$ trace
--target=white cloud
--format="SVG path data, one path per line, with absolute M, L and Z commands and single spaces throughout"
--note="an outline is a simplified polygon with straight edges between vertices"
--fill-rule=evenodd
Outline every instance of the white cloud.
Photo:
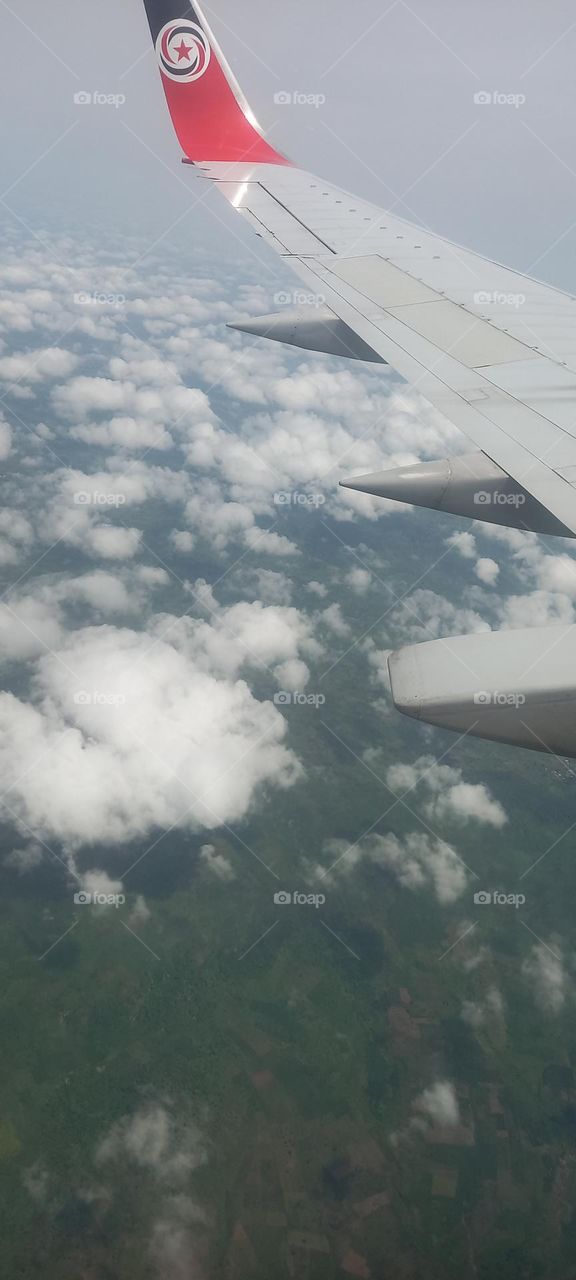
M 71 579 L 57 591 L 58 595 L 82 601 L 97 611 L 112 613 L 127 613 L 137 610 L 141 604 L 138 595 L 130 592 L 121 578 L 107 571 L 97 570 L 79 578 Z
M 351 634 L 349 625 L 346 622 L 342 614 L 341 606 L 335 603 L 323 610 L 319 616 L 321 621 L 338 637 L 345 638 Z
M 0 419 L 0 461 L 7 459 L 11 453 L 12 445 L 12 434 L 10 426 L 4 421 Z
M 241 663 L 243 654 L 233 662 L 226 637 L 214 637 L 203 623 L 195 657 L 152 635 L 107 627 L 83 629 L 37 663 L 33 702 L 25 703 L 9 693 L 0 694 L 0 760 L 4 785 L 11 788 L 11 807 L 32 829 L 70 844 L 119 843 L 161 827 L 212 827 L 244 817 L 262 785 L 291 786 L 299 776 L 299 764 L 283 742 L 287 728 L 283 717 L 271 704 L 256 701 L 245 682 L 222 673 Z M 270 633 L 263 652 L 277 652 Z
M 476 542 L 473 534 L 467 531 L 460 531 L 450 536 L 446 541 L 447 546 L 455 548 L 460 555 L 466 559 L 474 559 L 476 555 Z
M 30 597 L 10 597 L 0 605 L 0 652 L 5 660 L 26 661 L 48 650 L 53 650 L 59 645 L 61 638 L 61 622 L 58 607 Z
M 288 557 L 300 554 L 298 547 L 283 535 L 271 530 L 263 530 L 256 526 L 246 528 L 244 535 L 244 541 L 247 546 L 260 553 L 283 557 Z
M 366 653 L 369 664 L 373 671 L 373 677 L 379 684 L 383 685 L 387 692 L 391 694 L 391 686 L 388 660 L 392 653 L 392 649 L 378 649 L 370 636 L 362 645 L 362 651 Z
M 132 928 L 136 930 L 144 925 L 150 920 L 152 913 L 146 902 L 145 897 L 139 893 L 136 898 L 129 916 L 129 923 Z
M 156 1267 L 159 1280 L 205 1280 L 204 1258 L 206 1250 L 199 1246 L 197 1222 L 203 1223 L 204 1219 L 191 1201 L 187 1202 L 189 1206 L 187 1213 L 183 1212 L 185 1197 L 179 1197 L 163 1203 L 161 1216 L 154 1223 L 150 1248 L 150 1255 Z
M 507 823 L 507 816 L 501 804 L 493 798 L 485 784 L 470 784 L 463 781 L 462 771 L 446 765 L 440 765 L 431 755 L 418 758 L 412 765 L 399 763 L 389 768 L 386 774 L 386 783 L 395 794 L 404 794 L 421 786 L 433 796 L 425 805 L 425 812 L 432 819 L 439 821 L 447 818 L 462 822 L 475 821 L 500 829 Z
M 167 1184 L 177 1185 L 185 1182 L 193 1172 L 206 1162 L 207 1154 L 204 1140 L 199 1130 L 189 1123 L 183 1123 L 170 1103 L 145 1103 L 134 1115 L 125 1117 L 114 1124 L 97 1147 L 96 1162 L 102 1166 L 112 1161 L 127 1160 L 153 1174 L 158 1180 Z
M 254 573 L 254 578 L 256 586 L 257 597 L 265 604 L 289 606 L 292 602 L 294 588 L 291 580 L 285 573 L 276 570 L 257 568 Z
M 449 788 L 444 794 L 440 795 L 426 807 L 426 811 L 438 820 L 449 817 L 465 822 L 472 820 L 500 829 L 508 822 L 507 816 L 501 804 L 492 798 L 485 784 L 470 784 L 459 782 Z
M 174 443 L 172 435 L 163 426 L 125 415 L 113 417 L 106 421 L 87 424 L 71 428 L 70 433 L 72 438 L 103 448 L 117 448 L 128 451 L 145 449 L 163 451 L 170 449 Z
M 107 872 L 96 869 L 82 872 L 78 877 L 82 890 L 91 895 L 104 895 L 109 896 L 122 894 L 124 887 L 122 881 L 112 879 Z
M 528 958 L 523 963 L 523 973 L 532 985 L 535 1001 L 544 1013 L 559 1013 L 565 1003 L 567 992 L 567 980 L 563 959 L 557 946 L 552 950 L 542 942 L 534 945 Z
M 491 625 L 474 609 L 455 605 L 449 600 L 428 589 L 418 589 L 409 596 L 395 609 L 392 619 L 400 643 L 417 642 L 467 633 L 479 633 L 491 631 Z
M 462 1020 L 477 1029 L 494 1022 L 502 1023 L 504 1015 L 504 1001 L 501 993 L 497 987 L 491 987 L 481 1001 L 463 1001 L 461 1013 Z
M 180 619 L 161 617 L 156 624 L 159 635 L 169 634 L 172 642 L 193 658 L 201 669 L 232 677 L 238 673 L 246 663 L 267 668 L 279 680 L 287 663 L 299 662 L 298 677 L 305 682 L 310 674 L 301 660 L 320 656 L 323 650 L 314 637 L 311 620 L 293 606 L 265 606 L 260 602 L 240 602 L 225 609 L 219 609 L 213 597 L 208 597 L 207 604 L 217 608 L 209 623 L 188 618 Z
M 173 530 L 170 535 L 170 540 L 175 549 L 182 554 L 189 554 L 193 550 L 195 545 L 193 536 L 190 531 L 183 531 Z
M 455 1127 L 460 1124 L 460 1114 L 458 1102 L 454 1085 L 446 1080 L 439 1080 L 423 1092 L 415 1101 L 413 1105 L 415 1110 L 423 1115 L 432 1122 L 433 1126 L 440 1128 L 449 1127 Z
M 211 845 L 204 845 L 200 851 L 200 858 L 208 870 L 219 879 L 225 882 L 230 882 L 236 878 L 236 873 L 229 859 L 224 855 L 217 852 L 215 846 Z
M 451 905 L 461 896 L 467 886 L 467 872 L 456 851 L 443 841 L 422 833 L 415 832 L 401 839 L 394 834 L 365 836 L 354 847 L 341 840 L 329 841 L 325 847 L 325 852 L 330 858 L 330 863 L 338 863 L 326 876 L 324 867 L 318 866 L 314 869 L 316 878 L 330 878 L 339 875 L 349 875 L 364 858 L 392 872 L 400 885 L 411 890 L 432 889 L 441 905 Z
M 373 581 L 372 574 L 367 570 L 360 567 L 355 567 L 344 577 L 344 581 L 357 595 L 365 595 Z
M 482 557 L 476 562 L 475 569 L 475 574 L 482 583 L 489 586 L 494 586 L 499 578 L 500 568 L 496 561 L 490 558 Z
M 11 383 L 23 381 L 31 383 L 35 383 L 54 378 L 66 377 L 76 368 L 79 358 L 62 348 L 56 347 L 32 351 L 24 353 L 15 353 L 10 356 L 0 357 L 0 380 Z

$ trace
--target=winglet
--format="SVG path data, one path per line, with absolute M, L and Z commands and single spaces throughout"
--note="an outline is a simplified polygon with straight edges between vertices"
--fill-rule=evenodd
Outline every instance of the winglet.
M 249 162 L 285 165 L 291 163 L 267 142 L 196 0 L 191 4 L 184 0 L 144 0 L 172 121 L 186 158 L 193 163 L 212 162 Z

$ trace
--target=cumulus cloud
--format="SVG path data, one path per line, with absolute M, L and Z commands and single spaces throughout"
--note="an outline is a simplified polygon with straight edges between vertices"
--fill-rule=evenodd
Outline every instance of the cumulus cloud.
M 149 1178 L 154 1198 L 154 1215 L 146 1228 L 149 1232 L 149 1254 L 159 1280 L 206 1280 L 205 1264 L 208 1219 L 204 1211 L 189 1193 L 190 1178 L 207 1163 L 208 1151 L 204 1136 L 196 1124 L 182 1118 L 181 1112 L 172 1100 L 164 1098 L 159 1101 L 149 1101 L 142 1104 L 135 1113 L 123 1117 L 114 1124 L 98 1145 L 95 1155 L 95 1164 L 109 1176 L 126 1177 L 125 1166 L 132 1165 Z M 109 1191 L 104 1187 L 103 1196 L 109 1198 Z
M 159 1280 L 205 1280 L 207 1273 L 205 1266 L 205 1249 L 197 1227 L 205 1223 L 205 1216 L 189 1197 L 173 1196 L 163 1201 L 160 1215 L 154 1223 L 150 1245 L 151 1258 L 157 1269 Z
M 395 794 L 402 794 L 420 787 L 431 794 L 431 799 L 426 802 L 425 811 L 428 817 L 440 821 L 447 818 L 464 823 L 475 821 L 500 829 L 507 823 L 507 816 L 501 804 L 493 798 L 485 784 L 470 784 L 463 781 L 462 771 L 446 765 L 440 765 L 432 756 L 422 756 L 412 764 L 397 764 L 389 768 L 386 774 L 386 783 Z
M 294 586 L 292 581 L 284 572 L 276 570 L 259 568 L 254 571 L 253 578 L 256 597 L 266 604 L 289 606 L 292 602 L 294 591 Z
M 473 534 L 467 531 L 460 531 L 450 536 L 446 541 L 446 545 L 455 549 L 460 555 L 466 559 L 474 559 L 476 555 L 476 541 Z
M 523 963 L 523 973 L 532 985 L 535 1001 L 544 1013 L 559 1013 L 565 1004 L 567 993 L 567 979 L 563 957 L 556 945 L 553 950 L 542 942 L 534 945 L 529 956 Z
M 7 693 L 0 694 L 0 759 L 5 786 L 11 789 L 11 806 L 17 816 L 34 830 L 72 845 L 123 842 L 160 827 L 210 828 L 245 817 L 259 788 L 266 785 L 290 787 L 301 773 L 295 756 L 284 744 L 287 724 L 273 705 L 255 700 L 246 683 L 230 674 L 236 669 L 226 636 L 212 636 L 204 625 L 195 653 L 185 653 L 163 639 L 144 633 L 105 627 L 81 629 L 37 661 L 30 703 Z M 270 634 L 262 652 L 276 654 Z
M 187 437 L 193 425 L 213 420 L 208 396 L 201 390 L 184 386 L 175 367 L 156 359 L 134 359 L 130 362 L 117 358 L 109 362 L 109 377 L 92 377 L 81 375 L 55 388 L 52 394 L 52 402 L 57 413 L 75 424 L 70 433 L 75 437 L 102 446 L 117 445 L 126 449 L 137 448 L 164 449 L 171 446 L 174 435 Z
M 63 348 L 54 347 L 21 353 L 15 353 L 10 356 L 0 357 L 0 381 L 11 383 L 24 382 L 35 383 L 54 378 L 66 377 L 77 367 L 78 357 Z
M 214 845 L 204 845 L 200 851 L 200 858 L 205 867 L 215 876 L 222 881 L 229 882 L 236 878 L 236 873 L 229 859 L 223 854 L 218 852 Z
M 108 897 L 121 894 L 124 888 L 122 881 L 116 880 L 109 876 L 107 872 L 97 869 L 82 872 L 78 877 L 79 882 L 83 891 L 88 894 L 93 895 L 104 895 Z
M 46 651 L 51 651 L 59 645 L 62 633 L 60 614 L 57 605 L 48 603 L 41 599 L 23 596 L 9 599 L 0 604 L 0 652 L 5 661 L 26 661 Z
M 137 929 L 143 926 L 150 920 L 152 913 L 143 895 L 140 894 L 136 896 L 129 918 L 129 924 L 133 929 Z
M 320 657 L 323 649 L 314 636 L 312 621 L 293 606 L 265 605 L 259 601 L 248 602 L 243 601 L 224 609 L 219 609 L 213 597 L 202 596 L 212 608 L 216 605 L 209 622 L 188 618 L 180 619 L 160 617 L 155 624 L 158 635 L 169 634 L 173 644 L 192 657 L 202 669 L 231 677 L 236 675 L 247 662 L 266 668 L 281 682 L 287 664 L 298 662 L 297 678 L 306 684 L 310 674 L 303 659 Z
M 493 558 L 482 557 L 477 560 L 475 567 L 475 573 L 478 578 L 484 585 L 491 586 L 495 585 L 499 577 L 500 569 L 498 564 Z
M 105 570 L 97 570 L 72 579 L 56 588 L 56 595 L 61 599 L 76 600 L 81 601 L 95 610 L 107 613 L 127 613 L 136 611 L 141 605 L 141 598 L 137 592 L 131 591 L 121 577 Z
M 488 989 L 484 998 L 476 1001 L 463 1001 L 461 1013 L 462 1020 L 474 1028 L 478 1029 L 495 1022 L 502 1023 L 504 1016 L 504 998 L 497 987 L 493 986 Z
M 197 1127 L 188 1122 L 184 1124 L 175 1112 L 175 1108 L 169 1101 L 144 1103 L 133 1115 L 124 1117 L 114 1124 L 98 1145 L 95 1162 L 100 1165 L 118 1161 L 126 1161 L 152 1173 L 160 1182 L 177 1186 L 187 1180 L 191 1173 L 203 1165 L 207 1159 L 205 1140 Z
M 467 873 L 463 863 L 454 849 L 443 841 L 422 833 L 415 832 L 402 839 L 391 833 L 385 836 L 372 834 L 361 839 L 354 847 L 341 840 L 334 840 L 327 843 L 324 850 L 333 865 L 332 871 L 319 865 L 310 870 L 317 879 L 349 875 L 362 861 L 366 860 L 391 872 L 401 886 L 413 891 L 427 889 L 432 890 L 441 905 L 451 905 L 461 896 L 467 886 Z
M 323 624 L 339 638 L 347 638 L 351 633 L 350 628 L 343 616 L 341 607 L 338 603 L 334 603 L 322 611 L 319 617 Z
M 344 581 L 357 595 L 365 595 L 369 589 L 373 581 L 372 574 L 367 570 L 360 567 L 355 567 L 344 577 Z
M 460 1122 L 460 1111 L 454 1085 L 448 1080 L 439 1080 L 423 1092 L 414 1102 L 414 1110 L 420 1113 L 436 1127 L 456 1127 Z
M 446 1079 L 439 1079 L 419 1094 L 412 1103 L 413 1114 L 404 1128 L 391 1134 L 390 1142 L 394 1147 L 404 1142 L 411 1142 L 417 1138 L 429 1138 L 434 1136 L 435 1131 L 456 1129 L 461 1123 L 461 1114 L 455 1087 L 452 1082 Z
M 399 641 L 404 643 L 417 642 L 468 633 L 479 633 L 491 631 L 490 623 L 481 616 L 476 609 L 453 604 L 450 600 L 428 589 L 417 589 L 394 610 L 392 617 L 393 627 Z
M 493 596 L 494 623 L 504 629 L 571 624 L 576 620 L 576 560 L 569 550 L 550 555 L 549 548 L 535 534 L 486 525 L 477 528 L 477 536 L 505 548 L 507 555 L 507 569 L 518 578 L 518 590 L 505 597 Z M 478 575 L 485 584 L 494 586 L 497 576 L 492 566 L 496 562 L 491 560 L 486 575 L 484 571 Z M 484 559 L 477 563 L 483 567 Z
M 483 784 L 470 784 L 458 781 L 426 806 L 427 812 L 439 820 L 448 817 L 464 822 L 472 820 L 500 829 L 508 822 L 507 816 L 501 804 L 491 797 L 487 787 Z
M 193 536 L 190 531 L 185 531 L 173 530 L 170 535 L 170 540 L 174 548 L 181 554 L 188 554 L 193 551 L 195 545 Z
M 10 426 L 4 421 L 0 419 L 0 462 L 8 458 L 12 449 L 12 434 Z

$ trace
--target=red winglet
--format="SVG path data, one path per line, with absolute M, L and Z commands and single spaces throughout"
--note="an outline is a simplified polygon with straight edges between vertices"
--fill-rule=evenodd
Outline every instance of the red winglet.
M 240 162 L 286 164 L 291 163 L 267 142 L 196 1 L 193 5 L 183 0 L 144 0 L 156 50 L 169 109 L 178 138 L 188 160 L 192 162 Z

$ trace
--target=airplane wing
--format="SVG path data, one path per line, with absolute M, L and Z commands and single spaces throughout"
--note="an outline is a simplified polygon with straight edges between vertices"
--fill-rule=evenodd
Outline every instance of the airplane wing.
M 267 140 L 249 107 L 196 0 L 144 0 L 169 108 L 185 161 L 193 165 L 323 302 L 321 307 L 261 317 L 237 326 L 251 333 L 320 351 L 389 364 L 471 439 L 475 453 L 347 481 L 352 488 L 497 523 L 570 537 L 576 536 L 576 298 L 487 259 L 389 213 L 297 167 Z M 400 651 L 390 661 L 393 696 L 400 711 L 430 723 L 495 740 L 576 756 L 576 727 L 571 714 L 576 698 L 576 626 L 556 637 L 539 630 L 438 642 Z M 557 708 L 569 703 L 562 721 Z
M 342 353 L 388 363 L 467 435 L 494 466 L 492 479 L 513 478 L 525 502 L 499 501 L 500 511 L 481 511 L 486 490 L 467 514 L 538 529 L 529 516 L 540 507 L 553 516 L 545 531 L 575 536 L 576 526 L 576 298 L 488 260 L 386 212 L 295 166 L 267 141 L 247 103 L 198 4 L 177 0 L 145 0 L 168 104 L 186 162 L 196 165 L 267 244 L 285 259 L 310 290 L 326 301 L 318 326 L 328 327 L 328 342 L 317 334 L 317 350 L 334 350 L 338 340 Z M 310 317 L 289 314 L 242 326 L 249 331 L 298 344 L 298 329 L 310 324 Z M 381 477 L 365 477 L 353 487 L 427 505 L 425 479 L 407 477 L 405 494 L 397 484 L 389 495 Z M 315 346 L 309 334 L 302 346 Z

